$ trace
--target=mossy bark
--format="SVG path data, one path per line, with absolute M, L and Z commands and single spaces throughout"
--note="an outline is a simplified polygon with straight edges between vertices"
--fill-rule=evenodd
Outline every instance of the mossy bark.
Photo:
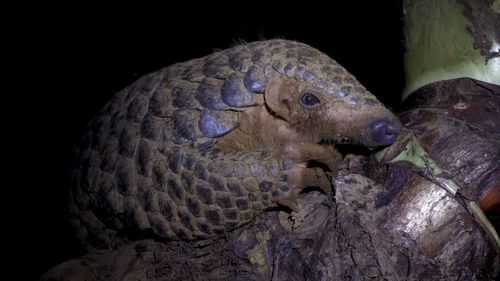
M 437 81 L 467 77 L 493 84 L 500 84 L 500 1 L 448 0 L 405 0 L 404 5 L 404 13 L 406 44 L 407 51 L 405 57 L 406 88 L 403 95 L 403 99 L 418 88 Z
M 403 103 L 399 110 L 399 117 L 408 130 L 406 138 L 401 137 L 389 148 L 377 155 L 378 159 L 389 160 L 385 174 L 378 165 L 374 174 L 385 179 L 387 194 L 380 206 L 386 207 L 387 220 L 383 226 L 392 233 L 398 232 L 415 242 L 414 246 L 424 256 L 438 261 L 440 270 L 457 273 L 456 280 L 499 278 L 500 240 L 493 226 L 499 227 L 500 191 L 500 24 L 499 1 L 449 0 L 405 0 L 404 5 L 406 46 L 405 65 L 407 85 L 402 97 Z M 477 233 L 466 238 L 463 234 L 463 223 L 477 226 Z M 489 276 L 480 276 L 479 272 L 490 272 Z M 418 145 L 406 146 L 411 141 L 417 141 Z M 466 272 L 473 272 L 473 276 L 465 277 Z

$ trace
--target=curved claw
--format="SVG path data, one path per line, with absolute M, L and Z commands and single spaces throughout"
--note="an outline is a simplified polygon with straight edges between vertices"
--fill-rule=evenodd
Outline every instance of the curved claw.
M 303 189 L 309 187 L 318 187 L 326 193 L 330 192 L 332 187 L 331 182 L 324 171 L 318 168 L 294 167 L 287 172 L 287 182 L 289 189 L 288 191 L 284 192 L 275 198 L 274 201 L 279 204 L 288 207 L 297 213 L 300 209 L 297 199 L 298 196 Z

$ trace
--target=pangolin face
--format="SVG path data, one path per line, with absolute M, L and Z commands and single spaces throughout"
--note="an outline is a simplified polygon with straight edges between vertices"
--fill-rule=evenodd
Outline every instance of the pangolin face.
M 295 96 L 297 116 L 294 120 L 299 120 L 296 125 L 297 130 L 312 136 L 316 139 L 329 140 L 339 143 L 359 143 L 369 147 L 383 146 L 392 144 L 401 129 L 401 123 L 392 113 L 346 71 L 344 77 L 350 85 L 341 82 L 340 86 L 321 89 L 312 83 L 304 83 L 300 90 L 293 94 Z
M 359 143 L 371 147 L 390 145 L 395 139 L 401 129 L 401 123 L 390 111 L 369 92 L 344 68 L 328 56 L 309 46 L 298 42 L 278 40 L 260 42 L 268 45 L 263 56 L 267 55 L 268 62 L 263 65 L 264 73 L 268 68 L 269 76 L 276 76 L 280 79 L 290 80 L 297 85 L 288 92 L 289 97 L 286 106 L 290 107 L 290 121 L 298 132 L 310 136 L 314 139 L 330 140 L 339 143 Z M 273 44 L 277 46 L 281 45 L 281 48 L 273 47 Z M 252 78 L 247 80 L 252 83 Z

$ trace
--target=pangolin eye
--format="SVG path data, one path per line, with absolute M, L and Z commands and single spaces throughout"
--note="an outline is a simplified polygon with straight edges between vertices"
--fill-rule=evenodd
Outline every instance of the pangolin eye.
M 300 98 L 300 102 L 303 107 L 308 108 L 314 108 L 318 106 L 319 106 L 320 101 L 317 96 L 309 92 L 305 92 Z

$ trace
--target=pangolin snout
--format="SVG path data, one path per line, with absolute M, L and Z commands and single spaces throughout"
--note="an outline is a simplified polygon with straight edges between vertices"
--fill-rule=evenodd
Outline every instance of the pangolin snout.
M 401 130 L 402 126 L 400 122 L 396 120 L 392 121 L 386 120 L 380 120 L 373 123 L 370 127 L 370 135 L 373 140 L 377 146 L 384 146 L 392 144 L 395 140 Z

